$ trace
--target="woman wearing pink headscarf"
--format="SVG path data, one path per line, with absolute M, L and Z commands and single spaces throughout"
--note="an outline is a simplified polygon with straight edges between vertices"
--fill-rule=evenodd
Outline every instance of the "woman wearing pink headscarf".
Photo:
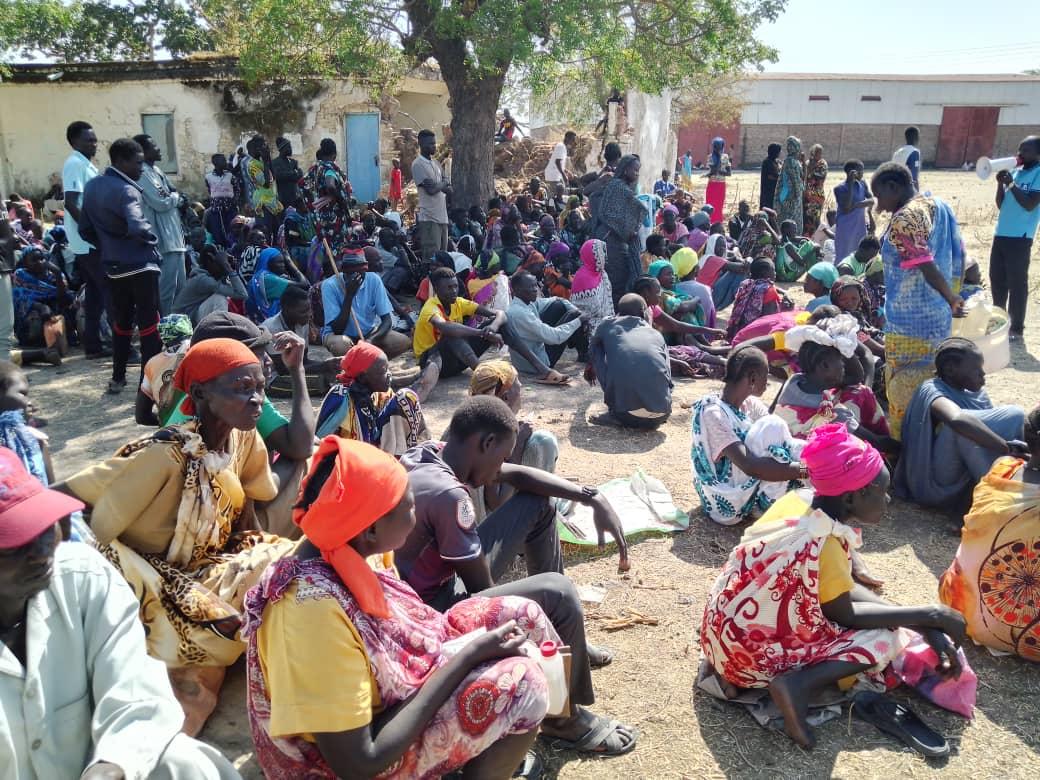
M 598 239 L 589 239 L 582 245 L 580 252 L 581 268 L 575 273 L 571 287 L 570 301 L 582 312 L 590 315 L 589 329 L 593 333 L 603 320 L 615 314 L 613 303 L 611 283 L 604 269 L 607 257 L 606 243 Z
M 801 455 L 815 494 L 811 504 L 795 491 L 780 499 L 748 529 L 728 559 L 708 598 L 701 628 L 701 643 L 705 661 L 700 685 L 707 690 L 714 674 L 715 691 L 729 698 L 746 688 L 766 688 L 783 716 L 786 734 L 805 748 L 815 743 L 806 719 L 809 701 L 825 687 L 864 674 L 876 677 L 899 655 L 914 636 L 902 628 L 912 626 L 937 653 L 940 673 L 960 674 L 956 647 L 965 637 L 965 621 L 957 611 L 941 606 L 900 607 L 885 601 L 853 580 L 852 553 L 861 544 L 859 530 L 852 525 L 879 523 L 888 504 L 889 474 L 877 449 L 850 434 L 840 422 L 816 428 Z

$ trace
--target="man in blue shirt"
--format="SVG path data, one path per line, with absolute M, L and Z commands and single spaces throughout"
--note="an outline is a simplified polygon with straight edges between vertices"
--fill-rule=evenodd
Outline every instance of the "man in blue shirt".
M 100 173 L 91 160 L 97 153 L 98 139 L 90 124 L 83 121 L 74 121 L 68 127 L 66 133 L 67 140 L 73 150 L 63 165 L 62 178 L 64 193 L 65 228 L 70 250 L 75 254 L 75 265 L 84 284 L 85 332 L 80 334 L 87 359 L 109 357 L 113 354 L 102 345 L 100 333 L 100 319 L 103 311 L 111 317 L 111 295 L 108 283 L 101 265 L 100 255 L 95 247 L 80 236 L 79 223 L 81 219 L 82 197 L 86 184 Z
M 676 185 L 669 181 L 670 173 L 669 169 L 664 169 L 659 180 L 654 184 L 653 193 L 663 199 L 671 195 L 676 191 Z
M 392 330 L 393 305 L 379 274 L 369 272 L 363 250 L 347 250 L 340 258 L 340 273 L 324 281 L 321 286 L 324 323 L 321 333 L 323 345 L 334 356 L 343 356 L 356 341 L 363 339 L 381 348 L 392 359 L 410 349 L 412 343 L 410 337 Z
M 1029 290 L 1029 268 L 1032 245 L 1040 219 L 1040 136 L 1033 135 L 1026 138 L 1019 144 L 1018 155 L 1021 165 L 1012 171 L 1002 171 L 997 174 L 996 203 L 999 213 L 990 259 L 990 281 L 994 305 L 1003 308 L 1007 305 L 1011 320 L 1010 337 L 1011 341 L 1022 341 Z

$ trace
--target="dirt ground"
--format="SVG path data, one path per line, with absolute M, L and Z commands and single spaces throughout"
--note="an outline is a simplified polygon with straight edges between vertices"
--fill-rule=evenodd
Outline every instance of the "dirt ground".
M 614 664 L 594 674 L 598 699 L 594 709 L 641 729 L 637 750 L 622 758 L 586 761 L 571 754 L 544 754 L 553 776 L 561 778 L 766 778 L 924 776 L 942 775 L 956 778 L 1037 777 L 1040 772 L 1040 729 L 1036 693 L 1040 688 L 1040 668 L 1013 658 L 995 658 L 977 647 L 964 648 L 980 680 L 976 718 L 970 722 L 907 694 L 915 709 L 950 740 L 954 752 L 946 761 L 926 761 L 868 725 L 845 716 L 818 729 L 819 745 L 811 752 L 802 751 L 781 734 L 762 730 L 741 710 L 692 693 L 700 653 L 695 635 L 708 591 L 741 529 L 719 527 L 700 516 L 689 465 L 689 404 L 721 384 L 705 380 L 679 380 L 674 395 L 674 414 L 665 426 L 653 433 L 628 432 L 589 425 L 586 418 L 602 410 L 602 395 L 578 381 L 569 389 L 529 387 L 525 393 L 525 413 L 557 436 L 562 446 L 558 474 L 596 485 L 640 467 L 663 480 L 677 501 L 693 518 L 686 533 L 636 540 L 632 547 L 632 571 L 619 577 L 616 551 L 568 551 L 567 572 L 578 585 L 602 584 L 609 592 L 599 612 L 606 617 L 630 608 L 657 619 L 658 623 L 607 634 L 592 615 L 587 621 L 591 641 L 611 647 L 617 654 Z M 132 420 L 132 393 L 114 398 L 103 394 L 107 367 L 73 356 L 61 369 L 31 369 L 32 398 L 47 419 L 59 479 L 109 454 L 140 431 Z M 883 525 L 864 534 L 866 559 L 874 573 L 886 579 L 885 595 L 906 604 L 935 601 L 938 578 L 950 562 L 958 544 L 955 529 L 939 515 L 894 502 Z M 980 182 L 973 173 L 923 173 L 923 185 L 953 204 L 969 251 L 986 266 L 995 213 L 992 182 Z M 241 663 L 230 670 L 220 706 L 202 736 L 231 755 L 247 779 L 262 776 L 253 756 L 245 705 L 244 677 Z M 995 402 L 1034 406 L 1040 399 L 1040 305 L 1034 293 L 1025 344 L 1013 349 L 1013 366 L 989 378 L 988 389 Z M 466 378 L 444 381 L 425 409 L 431 431 L 442 431 L 465 391 Z M 741 173 L 732 177 L 731 196 L 757 200 L 757 174 Z M 579 380 L 579 366 L 570 362 L 561 367 Z M 775 382 L 766 393 L 769 400 L 779 390 Z M 792 293 L 806 300 L 797 284 Z

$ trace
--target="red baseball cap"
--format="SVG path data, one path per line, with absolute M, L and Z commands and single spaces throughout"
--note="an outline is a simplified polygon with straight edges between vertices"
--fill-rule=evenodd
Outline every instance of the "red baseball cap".
M 29 474 L 15 453 L 5 447 L 0 447 L 0 549 L 11 549 L 23 546 L 38 536 L 65 516 L 84 508 L 84 504 L 78 500 L 64 494 L 44 487 L 39 480 Z

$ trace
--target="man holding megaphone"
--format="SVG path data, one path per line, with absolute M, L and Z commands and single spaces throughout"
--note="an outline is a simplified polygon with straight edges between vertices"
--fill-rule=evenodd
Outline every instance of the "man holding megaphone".
M 1029 288 L 1028 274 L 1032 244 L 1040 221 L 1040 136 L 1032 135 L 1021 141 L 1018 151 L 1018 166 L 1012 170 L 1002 170 L 997 173 L 996 203 L 999 213 L 990 259 L 990 280 L 994 305 L 1008 310 L 1010 317 L 1010 341 L 1021 341 L 1024 328 Z

